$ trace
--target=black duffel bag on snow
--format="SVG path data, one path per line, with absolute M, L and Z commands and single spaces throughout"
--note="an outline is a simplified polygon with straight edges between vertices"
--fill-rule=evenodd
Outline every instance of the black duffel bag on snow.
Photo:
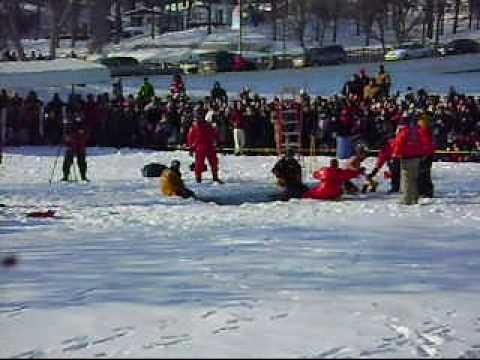
M 142 169 L 142 173 L 143 177 L 155 178 L 156 177 L 161 177 L 162 173 L 167 167 L 165 165 L 157 163 L 152 163 L 145 165 Z

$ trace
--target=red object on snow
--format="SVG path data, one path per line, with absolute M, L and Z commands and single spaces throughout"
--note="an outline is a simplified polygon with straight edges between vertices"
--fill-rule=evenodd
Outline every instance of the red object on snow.
M 43 211 L 31 212 L 27 214 L 27 217 L 36 218 L 50 218 L 54 217 L 55 213 L 55 211 L 51 210 L 46 210 L 48 211 Z
M 336 200 L 343 194 L 342 187 L 345 182 L 360 175 L 360 171 L 356 170 L 351 170 L 329 167 L 325 167 L 313 173 L 315 178 L 321 181 L 320 185 L 305 193 L 303 197 L 308 198 L 322 200 Z

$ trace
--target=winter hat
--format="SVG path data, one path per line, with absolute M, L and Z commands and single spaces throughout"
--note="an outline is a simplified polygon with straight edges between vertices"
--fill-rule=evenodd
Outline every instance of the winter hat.
M 339 166 L 339 164 L 338 159 L 334 158 L 333 157 L 330 161 L 330 167 L 333 168 L 338 168 Z
M 180 161 L 175 159 L 171 161 L 170 168 L 173 170 L 179 170 L 180 168 Z

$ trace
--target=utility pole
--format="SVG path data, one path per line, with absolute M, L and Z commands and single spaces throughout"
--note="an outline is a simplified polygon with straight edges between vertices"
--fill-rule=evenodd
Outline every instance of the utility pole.
M 289 7 L 288 0 L 286 0 L 285 5 L 285 16 L 283 20 L 282 38 L 283 42 L 283 52 L 285 55 L 286 51 L 286 45 L 287 27 L 288 17 Z
M 155 39 L 155 8 L 152 4 L 151 13 L 151 35 L 152 39 Z
M 243 7 L 242 9 L 243 3 L 242 5 L 242 0 L 239 0 L 239 13 L 240 11 L 239 18 L 239 55 L 242 55 L 242 45 L 243 27 L 242 21 Z

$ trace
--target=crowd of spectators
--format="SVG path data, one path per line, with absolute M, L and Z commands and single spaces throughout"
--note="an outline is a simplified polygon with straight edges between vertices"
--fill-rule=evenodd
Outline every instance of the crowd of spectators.
M 123 96 L 120 91 L 95 95 L 90 94 L 85 97 L 72 93 L 65 102 L 57 93 L 50 101 L 43 103 L 32 90 L 26 97 L 0 90 L 0 134 L 3 145 L 61 145 L 64 133 L 72 123 L 82 123 L 89 135 L 89 146 L 170 148 L 186 144 L 186 137 L 194 119 L 201 117 L 214 124 L 219 130 L 221 141 L 220 147 L 234 148 L 238 154 L 253 148 L 276 148 L 276 131 L 279 127 L 278 114 L 282 109 L 293 108 L 302 113 L 302 145 L 307 150 L 311 145 L 311 138 L 315 140 L 316 149 L 334 149 L 337 136 L 348 136 L 362 140 L 370 149 L 378 149 L 385 137 L 393 135 L 402 116 L 413 116 L 422 114 L 428 118 L 436 147 L 440 150 L 453 150 L 480 151 L 480 98 L 457 93 L 452 87 L 447 96 L 432 95 L 421 89 L 403 94 L 390 95 L 390 78 L 382 67 L 372 79 L 363 71 L 346 84 L 339 95 L 330 97 L 312 96 L 303 91 L 293 99 L 265 98 L 244 87 L 235 99 L 230 99 L 220 84 L 216 83 L 209 96 L 196 101 L 189 99 L 183 79 L 176 77 L 166 96 L 161 97 L 147 79 L 137 94 Z M 451 155 L 450 160 L 465 160 L 469 158 L 459 154 Z

